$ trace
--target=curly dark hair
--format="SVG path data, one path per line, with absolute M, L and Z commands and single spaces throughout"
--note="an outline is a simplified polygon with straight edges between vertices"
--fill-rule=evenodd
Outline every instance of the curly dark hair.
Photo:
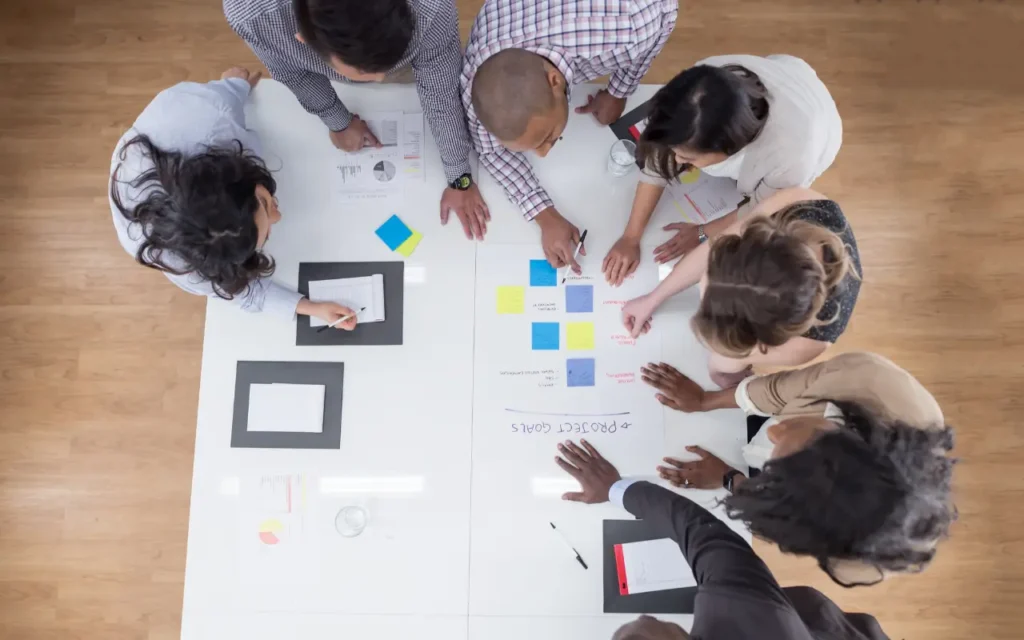
M 917 428 L 898 421 L 888 421 L 854 403 L 832 402 L 842 410 L 843 423 L 838 430 L 827 431 L 797 453 L 768 461 L 761 473 L 738 486 L 734 494 L 723 501 L 729 517 L 744 521 L 754 535 L 777 544 L 786 553 L 813 556 L 836 583 L 846 586 L 829 568 L 835 561 L 851 561 L 873 566 L 881 572 L 920 572 L 934 559 L 936 542 L 945 538 L 957 514 L 951 495 L 951 481 L 955 460 L 944 455 L 953 449 L 953 433 L 951 427 Z
M 722 153 L 731 156 L 753 141 L 767 122 L 769 107 L 766 88 L 756 74 L 739 65 L 714 66 L 698 65 L 682 71 L 652 97 L 649 119 L 639 141 L 637 156 L 645 168 L 668 180 L 692 168 L 689 164 L 676 162 L 672 147 L 683 147 L 697 153 Z
M 177 275 L 194 273 L 209 282 L 218 296 L 227 300 L 246 291 L 252 281 L 272 275 L 275 268 L 274 260 L 257 249 L 259 232 L 254 217 L 260 205 L 254 189 L 261 184 L 272 194 L 276 191 L 276 182 L 262 160 L 244 149 L 239 140 L 227 146 L 208 148 L 195 155 L 187 156 L 179 152 L 159 149 L 146 135 L 139 135 L 124 144 L 118 154 L 119 163 L 111 180 L 110 197 L 121 214 L 130 222 L 138 224 L 144 239 L 136 253 L 136 261 L 148 267 Z M 130 148 L 137 145 L 154 166 L 128 182 L 135 189 L 146 189 L 145 198 L 131 209 L 124 206 L 118 192 L 119 174 Z

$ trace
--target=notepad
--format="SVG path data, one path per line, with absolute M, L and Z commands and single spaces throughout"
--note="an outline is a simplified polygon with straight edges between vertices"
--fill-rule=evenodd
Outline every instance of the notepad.
M 316 302 L 334 302 L 358 312 L 362 307 L 366 309 L 357 316 L 358 323 L 381 322 L 385 321 L 384 286 L 384 276 L 379 273 L 372 276 L 314 281 L 309 281 L 309 300 Z M 310 326 L 315 327 L 328 324 L 319 318 L 310 317 Z
M 625 595 L 696 586 L 696 581 L 677 543 L 667 538 L 615 545 L 614 549 L 620 594 Z
M 312 385 L 283 383 L 261 384 L 250 384 L 248 410 L 247 431 L 256 432 L 322 433 L 325 390 L 324 385 Z

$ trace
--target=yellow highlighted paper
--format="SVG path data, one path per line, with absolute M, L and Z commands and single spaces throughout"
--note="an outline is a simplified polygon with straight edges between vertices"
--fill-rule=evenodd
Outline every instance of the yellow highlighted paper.
M 567 349 L 571 351 L 590 350 L 594 350 L 594 326 L 592 322 L 570 322 L 566 324 L 566 337 Z
M 523 314 L 525 307 L 525 287 L 521 286 L 499 286 L 497 289 L 497 314 Z
M 679 181 L 683 184 L 691 184 L 698 181 L 700 176 L 700 169 L 693 168 L 679 176 Z
M 408 259 L 414 251 L 423 237 L 421 233 L 416 231 L 412 231 L 412 235 L 394 250 Z

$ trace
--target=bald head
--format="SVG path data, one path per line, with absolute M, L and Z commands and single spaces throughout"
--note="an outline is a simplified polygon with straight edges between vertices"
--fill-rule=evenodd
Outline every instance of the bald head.
M 478 118 L 491 134 L 504 142 L 519 139 L 525 134 L 532 118 L 545 116 L 555 108 L 555 91 L 545 58 L 537 54 L 521 49 L 507 49 L 488 58 L 478 69 L 474 77 L 471 93 L 473 106 Z
M 636 620 L 620 627 L 613 636 L 611 640 L 686 640 L 690 638 L 689 634 L 679 626 L 673 623 L 661 621 L 648 615 L 642 615 Z

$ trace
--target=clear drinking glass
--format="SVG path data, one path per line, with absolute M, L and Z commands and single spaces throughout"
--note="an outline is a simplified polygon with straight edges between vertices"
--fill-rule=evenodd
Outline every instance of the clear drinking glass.
M 339 534 L 346 537 L 355 537 L 361 534 L 365 530 L 368 520 L 368 516 L 367 512 L 364 508 L 357 506 L 346 506 L 339 510 L 335 520 L 335 527 Z
M 636 145 L 632 141 L 619 139 L 611 147 L 608 158 L 608 172 L 615 176 L 624 176 L 630 173 L 636 165 Z

